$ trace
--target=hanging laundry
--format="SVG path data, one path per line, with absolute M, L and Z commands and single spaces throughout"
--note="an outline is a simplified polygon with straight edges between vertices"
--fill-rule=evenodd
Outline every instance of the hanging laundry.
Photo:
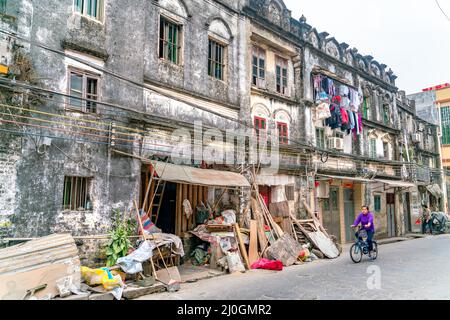
M 332 104 L 330 108 L 331 116 L 331 117 L 325 120 L 325 124 L 331 128 L 331 129 L 335 129 L 341 127 L 342 123 L 342 116 L 339 105 L 335 104 Z
M 342 96 L 348 96 L 349 94 L 349 87 L 345 85 L 340 85 L 339 88 L 339 94 Z
M 341 127 L 341 131 L 345 132 L 349 130 L 350 126 L 349 116 L 348 111 L 341 107 L 342 122 Z
M 341 106 L 345 108 L 347 110 L 351 109 L 350 108 L 350 99 L 347 97 L 342 97 L 341 104 Z
M 350 110 L 349 114 L 350 128 L 350 130 L 353 130 L 355 127 L 355 116 L 354 112 L 351 112 Z
M 336 95 L 336 89 L 334 83 L 335 82 L 331 79 L 327 78 L 327 83 L 328 91 L 327 91 L 329 95 L 333 96 Z
M 358 135 L 362 133 L 363 129 L 362 117 L 361 114 L 358 113 L 358 124 L 359 130 Z
M 322 102 L 316 108 L 316 120 L 324 120 L 331 117 L 330 106 L 328 103 Z

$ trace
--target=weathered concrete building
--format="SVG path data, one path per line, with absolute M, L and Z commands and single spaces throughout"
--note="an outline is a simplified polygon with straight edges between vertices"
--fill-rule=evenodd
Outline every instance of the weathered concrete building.
M 159 203 L 161 218 L 158 227 L 184 238 L 195 222 L 183 216 L 181 202 L 188 198 L 193 205 L 220 200 L 221 206 L 248 215 L 249 188 L 232 173 L 251 177 L 250 138 L 276 136 L 269 149 L 280 149 L 279 165 L 276 171 L 260 171 L 256 180 L 267 203 L 289 200 L 292 213 L 305 216 L 303 202 L 308 203 L 318 214 L 327 229 L 343 242 L 353 239 L 349 227 L 362 204 L 369 204 L 374 211 L 379 236 L 396 236 L 408 230 L 404 212 L 414 211 L 415 197 L 406 195 L 415 186 L 412 159 L 405 158 L 404 134 L 401 114 L 414 119 L 416 113 L 395 87 L 395 75 L 384 65 L 308 25 L 305 19 L 295 20 L 282 1 L 169 0 L 103 1 L 7 1 L 6 14 L 1 14 L 2 64 L 11 67 L 7 76 L 0 78 L 2 96 L 0 128 L 0 211 L 3 221 L 11 222 L 3 232 L 10 237 L 34 237 L 64 231 L 77 235 L 103 234 L 110 230 L 115 210 L 131 211 L 135 200 L 148 211 L 159 191 L 148 159 L 181 163 L 166 174 L 165 195 Z M 320 101 L 344 110 L 347 121 L 338 125 L 318 112 Z M 193 167 L 201 167 L 210 182 L 192 179 Z M 176 170 L 184 170 L 185 176 L 176 176 Z M 229 141 L 227 131 L 235 134 Z

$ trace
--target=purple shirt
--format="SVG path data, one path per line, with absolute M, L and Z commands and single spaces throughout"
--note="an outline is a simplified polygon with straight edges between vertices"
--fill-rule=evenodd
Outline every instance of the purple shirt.
M 362 225 L 362 229 L 369 231 L 375 232 L 374 223 L 374 217 L 372 213 L 370 212 L 366 215 L 365 215 L 361 212 L 355 220 L 353 225 L 357 226 L 360 222 Z M 365 227 L 370 221 L 371 225 L 369 228 L 367 228 Z

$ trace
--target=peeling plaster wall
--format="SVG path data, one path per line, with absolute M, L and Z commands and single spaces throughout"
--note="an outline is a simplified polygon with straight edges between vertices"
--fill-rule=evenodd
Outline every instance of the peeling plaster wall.
M 175 0 L 154 2 L 142 0 L 117 1 L 113 0 L 105 1 L 104 21 L 96 21 L 73 12 L 73 0 L 33 2 L 22 0 L 15 10 L 20 33 L 53 48 L 66 52 L 75 52 L 77 56 L 95 63 L 120 75 L 142 84 L 146 78 L 171 87 L 176 92 L 181 91 L 223 106 L 222 112 L 238 119 L 241 106 L 250 103 L 247 88 L 239 78 L 246 73 L 241 66 L 246 57 L 243 47 L 246 43 L 240 36 L 239 30 L 245 30 L 245 21 L 226 6 L 239 9 L 240 3 L 223 1 L 224 5 L 212 1 L 192 0 L 181 1 Z M 39 106 L 40 110 L 67 115 L 74 119 L 55 119 L 57 123 L 52 124 L 50 146 L 42 146 L 43 139 L 25 137 L 20 156 L 4 173 L 8 192 L 0 194 L 0 207 L 11 213 L 12 237 L 37 237 L 56 232 L 70 232 L 74 235 L 92 235 L 106 233 L 110 228 L 113 209 L 128 210 L 140 189 L 141 161 L 117 155 L 104 145 L 106 140 L 76 135 L 86 131 L 69 125 L 91 126 L 85 119 L 105 122 L 97 128 L 108 129 L 108 122 L 135 128 L 136 122 L 130 121 L 138 115 L 123 110 L 99 105 L 99 115 L 90 116 L 77 112 L 68 112 L 62 103 L 50 101 Z M 117 79 L 106 73 L 91 70 L 100 75 L 99 96 L 103 101 L 150 114 L 160 115 L 192 124 L 195 120 L 204 120 L 205 125 L 226 129 L 239 127 L 236 123 L 198 109 L 189 104 L 181 102 Z M 68 68 L 73 67 L 90 68 L 65 57 L 34 46 L 25 45 L 42 86 L 52 90 L 68 92 Z M 170 17 L 185 14 L 183 36 L 184 42 L 183 67 L 179 68 L 168 65 L 160 60 L 157 55 L 159 28 L 159 13 L 164 10 Z M 64 181 L 65 176 L 91 177 L 90 193 L 93 206 L 91 211 L 70 211 L 62 209 Z M 207 76 L 207 53 L 209 36 L 228 40 L 226 81 L 217 81 Z M 100 140 L 103 144 L 62 139 L 68 134 L 58 130 L 71 130 L 70 137 L 86 140 Z M 151 131 L 146 140 L 151 143 L 158 139 L 156 133 Z M 116 147 L 126 152 L 139 153 L 128 148 Z

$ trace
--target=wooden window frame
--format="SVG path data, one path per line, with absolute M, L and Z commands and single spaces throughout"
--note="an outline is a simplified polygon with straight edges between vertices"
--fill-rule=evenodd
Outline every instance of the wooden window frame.
M 71 67 L 68 67 L 68 94 L 72 97 L 72 91 L 78 91 L 71 88 L 71 82 L 72 74 L 78 75 L 82 77 L 82 88 L 80 102 L 80 107 L 71 104 L 71 99 L 77 99 L 75 98 L 68 98 L 68 102 L 65 109 L 92 114 L 98 114 L 98 107 L 96 102 L 87 101 L 84 99 L 89 99 L 99 101 L 100 93 L 100 76 L 96 74 L 83 70 Z M 87 88 L 88 79 L 96 80 L 96 86 L 97 92 L 96 94 L 88 93 Z M 94 104 L 95 111 L 87 111 L 87 105 L 91 103 Z M 94 97 L 97 99 L 92 99 Z
M 317 127 L 319 128 L 316 128 L 316 147 L 323 148 L 321 149 L 326 149 L 326 144 L 325 129 L 321 127 Z M 319 143 L 319 141 L 322 141 L 322 143 Z M 318 135 L 320 134 L 321 136 Z
M 369 157 L 375 159 L 377 158 L 377 140 L 373 138 L 369 138 Z M 374 142 L 374 143 L 372 146 L 372 142 Z M 372 149 L 374 148 L 374 150 Z M 373 146 L 374 145 L 374 147 Z
M 89 202 L 92 206 L 91 196 L 90 192 L 93 178 L 91 177 L 69 176 L 64 176 L 63 189 L 63 197 L 62 206 L 63 210 L 78 211 L 87 211 L 93 209 L 88 207 Z
M 374 197 L 374 212 L 378 212 L 377 213 L 381 212 L 381 195 L 377 194 L 375 194 Z M 378 206 L 377 203 L 377 198 L 378 200 Z
M 370 98 L 366 96 L 363 99 L 363 115 L 364 119 L 369 120 L 370 120 Z
M 289 144 L 289 127 L 287 123 L 283 122 L 277 122 L 277 131 L 279 139 L 279 144 L 281 144 L 285 145 Z M 282 130 L 283 135 L 280 135 L 280 127 L 284 129 L 283 132 Z
M 157 52 L 159 59 L 177 66 L 181 66 L 183 61 L 182 57 L 183 45 L 183 25 L 175 20 L 171 19 L 164 15 L 160 14 L 159 18 L 158 31 L 158 39 Z M 170 33 L 169 31 L 170 27 L 174 27 L 177 31 L 176 40 L 173 36 L 171 42 L 168 38 Z M 175 62 L 172 57 L 171 59 L 168 52 L 169 47 L 176 48 Z M 164 34 L 162 39 L 162 26 L 163 27 Z
M 450 106 L 442 106 L 440 109 L 441 116 L 442 134 L 441 142 L 443 146 L 450 145 Z
M 226 82 L 227 76 L 226 68 L 227 66 L 228 44 L 225 43 L 212 37 L 208 37 L 208 76 L 217 80 L 224 82 Z M 221 77 L 217 77 L 215 72 L 217 65 L 221 66 Z M 217 48 L 219 48 L 221 53 L 217 59 Z M 216 50 L 213 50 L 212 48 L 213 46 Z
M 104 23 L 105 1 L 107 0 L 74 0 L 73 3 L 73 12 L 74 12 L 92 20 L 97 22 Z M 88 10 L 86 4 L 89 1 L 96 1 L 97 3 L 96 13 L 95 16 L 88 14 Z M 77 9 L 79 8 L 78 3 L 81 3 L 81 9 Z
M 255 86 L 259 88 L 266 89 L 266 69 L 267 63 L 266 50 L 258 46 L 253 45 L 252 52 L 252 70 L 251 68 L 252 76 L 252 86 Z M 264 67 L 261 66 L 261 61 L 263 61 Z M 255 58 L 256 60 L 256 66 L 255 63 Z M 255 68 L 256 70 L 256 76 L 255 73 Z M 260 75 L 263 74 L 263 76 Z
M 275 66 L 276 88 L 276 92 L 283 95 L 289 95 L 288 88 L 288 60 L 282 57 L 278 56 L 276 56 L 275 62 Z M 280 74 L 278 74 L 278 69 L 280 69 Z M 282 73 L 285 71 L 285 75 Z

